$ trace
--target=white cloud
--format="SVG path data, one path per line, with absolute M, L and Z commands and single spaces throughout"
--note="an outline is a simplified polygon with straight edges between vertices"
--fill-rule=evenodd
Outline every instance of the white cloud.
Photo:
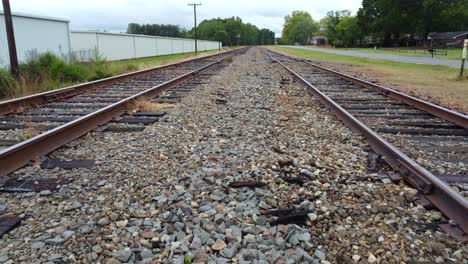
M 140 23 L 154 23 L 177 24 L 190 29 L 193 25 L 193 11 L 186 0 L 66 0 L 11 0 L 12 11 L 71 19 L 71 29 L 96 29 L 116 31 L 124 31 L 129 23 L 133 22 Z M 256 0 L 237 0 L 233 1 L 199 0 L 202 4 L 198 9 L 198 22 L 208 18 L 239 16 L 246 22 L 252 23 L 261 28 L 265 27 L 274 31 L 279 35 L 282 29 L 284 16 L 295 10 L 301 10 L 308 11 L 316 21 L 325 16 L 327 11 L 333 10 L 350 9 L 355 13 L 360 6 L 362 0 L 284 0 L 280 1 Z

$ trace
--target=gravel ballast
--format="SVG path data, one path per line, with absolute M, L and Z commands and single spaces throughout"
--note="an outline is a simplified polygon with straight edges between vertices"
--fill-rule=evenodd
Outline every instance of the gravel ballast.
M 438 230 L 437 225 L 448 221 L 437 211 L 428 211 L 415 204 L 416 191 L 402 184 L 396 185 L 368 173 L 366 145 L 358 135 L 354 134 L 304 91 L 279 65 L 271 63 L 259 49 L 250 49 L 247 54 L 237 57 L 211 79 L 210 84 L 203 84 L 168 112 L 162 120 L 140 132 L 120 133 L 94 132 L 78 140 L 81 144 L 55 151 L 51 156 L 61 159 L 90 159 L 96 161 L 96 167 L 88 170 L 41 170 L 37 164 L 18 170 L 15 174 L 24 178 L 39 177 L 43 178 L 62 177 L 74 180 L 57 191 L 44 196 L 39 193 L 0 194 L 0 203 L 7 212 L 14 213 L 24 219 L 20 226 L 0 239 L 0 263 L 80 262 L 85 263 L 224 263 L 426 263 L 467 263 L 468 248 Z M 285 224 L 267 211 L 285 208 L 306 209 L 306 214 L 295 224 Z M 261 184 L 256 188 L 232 188 L 229 184 L 253 180 Z

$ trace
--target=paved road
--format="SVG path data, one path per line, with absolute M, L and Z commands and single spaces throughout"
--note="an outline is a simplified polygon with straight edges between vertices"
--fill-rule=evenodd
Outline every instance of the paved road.
M 430 65 L 435 65 L 446 66 L 454 68 L 460 68 L 461 62 L 457 60 L 453 60 L 433 58 L 393 55 L 372 53 L 356 51 L 350 51 L 333 49 L 323 48 L 310 47 L 294 46 L 287 46 L 290 47 L 300 49 L 309 50 L 327 53 L 334 54 L 366 58 L 393 61 L 406 63 L 410 63 Z M 465 62 L 465 68 L 468 68 L 468 62 Z

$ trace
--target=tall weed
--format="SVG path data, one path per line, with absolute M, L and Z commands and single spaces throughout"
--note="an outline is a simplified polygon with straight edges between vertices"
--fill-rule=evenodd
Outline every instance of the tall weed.
M 87 79 L 87 73 L 83 65 L 76 63 L 67 64 L 66 62 L 62 61 L 56 61 L 51 65 L 49 69 L 49 73 L 53 80 L 65 82 L 67 81 L 76 82 L 82 81 Z
M 14 92 L 14 80 L 11 75 L 7 70 L 0 68 L 0 97 L 2 97 L 11 96 Z
M 92 80 L 96 80 L 105 78 L 110 77 L 113 75 L 110 71 L 109 66 L 106 59 L 101 55 L 97 53 L 96 53 L 92 59 L 91 57 L 91 64 L 90 62 L 91 67 L 90 67 L 92 74 L 89 79 Z

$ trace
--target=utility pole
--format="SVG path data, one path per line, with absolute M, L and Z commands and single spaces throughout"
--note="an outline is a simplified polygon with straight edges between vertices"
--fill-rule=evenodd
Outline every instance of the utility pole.
M 460 74 L 459 73 L 460 80 L 463 76 L 464 68 L 465 61 L 467 56 L 468 44 L 468 39 L 465 39 L 464 42 L 462 57 L 461 63 Z
M 14 35 L 13 24 L 10 5 L 9 0 L 2 0 L 4 13 L 7 38 L 9 50 L 10 66 L 11 72 L 14 77 L 17 78 L 19 77 L 19 71 L 17 55 L 15 40 Z
M 218 32 L 220 32 L 220 17 L 218 17 L 218 22 L 217 20 L 218 24 Z M 218 40 L 219 43 L 218 44 L 219 51 L 221 51 L 221 41 Z
M 197 46 L 197 25 L 196 8 L 197 6 L 201 6 L 201 3 L 190 3 L 187 5 L 192 6 L 193 6 L 194 10 L 194 31 L 195 47 L 195 53 L 197 54 L 198 51 Z

